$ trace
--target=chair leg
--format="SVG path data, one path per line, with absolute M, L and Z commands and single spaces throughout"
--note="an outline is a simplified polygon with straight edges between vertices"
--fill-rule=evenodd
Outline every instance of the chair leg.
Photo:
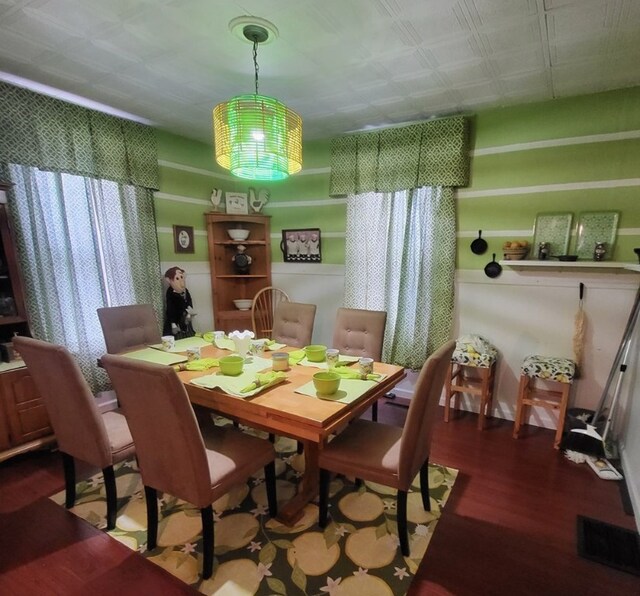
M 450 411 L 450 402 L 452 397 L 452 393 L 451 386 L 453 382 L 453 363 L 450 362 L 448 366 L 447 372 L 445 380 L 445 400 L 444 421 L 449 423 Z
M 298 441 L 297 444 L 297 454 L 301 455 L 304 451 L 304 444 L 302 441 Z
M 65 482 L 65 506 L 68 510 L 73 507 L 75 503 L 76 497 L 75 466 L 74 458 L 68 454 L 64 453 L 61 453 L 62 457 Z
M 526 407 L 524 403 L 527 394 L 530 378 L 526 375 L 522 374 L 520 378 L 519 388 L 519 392 L 517 400 L 517 405 L 516 414 L 514 420 L 513 438 L 518 438 L 519 432 Z
M 423 507 L 425 511 L 430 511 L 429 481 L 428 477 L 429 463 L 428 457 L 423 464 L 420 469 L 420 479 L 421 495 L 422 499 Z
M 485 420 L 489 415 L 488 408 L 489 410 L 489 401 L 491 378 L 491 367 L 486 368 L 482 368 L 480 373 L 482 376 L 480 405 L 478 421 L 478 430 L 484 430 L 485 426 Z
M 202 575 L 203 579 L 207 579 L 211 578 L 213 567 L 214 541 L 214 529 L 213 510 L 212 505 L 210 505 L 200 510 L 201 514 L 203 534 L 203 568 Z
M 397 518 L 398 534 L 402 556 L 408 557 L 410 553 L 409 548 L 407 530 L 407 492 L 405 491 L 398 490 L 397 497 Z
M 264 467 L 265 478 L 269 512 L 271 518 L 276 518 L 278 510 L 276 487 L 275 461 L 272 461 Z
M 571 385 L 566 383 L 562 385 L 562 396 L 559 410 L 558 425 L 555 436 L 554 443 L 555 449 L 559 449 L 564 429 L 564 425 L 569 398 L 569 396 Z
M 362 478 L 361 478 L 358 477 L 354 479 L 354 482 L 355 488 L 359 489 L 362 486 L 363 482 Z
M 273 444 L 274 444 L 276 439 L 276 435 L 273 433 L 269 433 L 268 440 Z
M 114 469 L 113 466 L 108 466 L 102 470 L 104 479 L 107 504 L 107 530 L 112 530 L 115 528 L 117 515 L 117 492 Z
M 327 524 L 328 506 L 328 500 L 330 480 L 330 471 L 321 468 L 320 473 L 319 498 L 319 525 L 321 528 L 325 528 Z
M 378 420 L 378 403 L 377 401 L 372 404 L 371 411 L 371 420 L 375 422 L 379 421 Z
M 145 493 L 147 512 L 147 550 L 150 551 L 156 548 L 157 543 L 158 515 L 157 490 L 154 488 L 145 485 Z

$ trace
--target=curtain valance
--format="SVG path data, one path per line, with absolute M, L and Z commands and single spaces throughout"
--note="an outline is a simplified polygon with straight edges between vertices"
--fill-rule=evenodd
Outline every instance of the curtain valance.
M 338 137 L 331 141 L 331 167 L 330 196 L 374 192 L 389 192 L 426 186 L 439 186 L 458 187 L 467 185 L 469 176 L 468 119 L 462 116 L 455 116 L 402 127 Z
M 41 169 L 115 181 L 120 183 L 158 190 L 158 169 L 155 131 L 152 127 L 92 110 L 4 83 L 0 81 L 0 163 L 11 163 L 34 167 Z

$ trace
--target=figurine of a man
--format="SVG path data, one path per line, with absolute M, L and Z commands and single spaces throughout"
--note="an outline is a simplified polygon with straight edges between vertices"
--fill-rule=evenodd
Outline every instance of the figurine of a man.
M 169 284 L 167 289 L 165 299 L 165 317 L 163 331 L 163 335 L 174 335 L 176 339 L 180 339 L 196 335 L 192 323 L 192 319 L 196 314 L 194 310 L 191 295 L 186 287 L 185 272 L 182 268 L 175 266 L 167 270 L 164 276 Z

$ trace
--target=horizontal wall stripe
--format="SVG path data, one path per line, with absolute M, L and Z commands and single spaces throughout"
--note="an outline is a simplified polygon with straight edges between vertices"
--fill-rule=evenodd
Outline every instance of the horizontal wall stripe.
M 515 236 L 532 235 L 534 231 L 533 227 L 529 229 L 515 230 L 499 229 L 501 230 L 482 230 L 482 237 L 498 237 Z M 640 228 L 621 228 L 617 230 L 617 235 L 622 236 L 631 236 L 640 235 Z M 473 230 L 471 231 L 458 231 L 456 235 L 459 238 L 474 238 L 478 236 L 478 230 Z M 571 234 L 573 237 L 576 233 L 575 226 L 572 226 Z
M 346 232 L 325 232 L 321 231 L 321 238 L 346 238 Z M 280 240 L 282 239 L 282 233 L 271 233 L 270 235 L 271 239 Z
M 269 202 L 266 208 L 267 211 L 273 209 L 296 207 L 310 207 L 334 205 L 346 204 L 347 200 L 346 198 L 342 199 L 318 199 L 295 201 L 291 201 Z
M 482 230 L 482 237 L 493 237 L 516 236 L 523 236 L 532 235 L 533 229 L 532 228 L 525 230 Z M 472 231 L 460 231 L 455 235 L 459 238 L 470 238 L 478 236 L 478 230 Z
M 602 189 L 640 186 L 640 178 L 625 179 L 555 184 L 537 185 L 522 187 L 487 189 L 474 191 L 470 190 L 458 190 L 457 197 L 461 199 L 513 195 L 531 194 L 553 192 L 579 190 Z
M 200 168 L 198 168 L 175 162 L 164 160 L 158 160 L 158 165 L 163 167 L 180 170 L 214 178 L 224 180 L 235 182 L 241 182 L 242 179 L 226 174 Z M 323 167 L 321 168 L 313 168 L 303 169 L 295 176 L 326 174 L 330 173 L 330 167 Z
M 161 192 L 155 192 L 153 196 L 157 199 L 169 200 L 176 202 L 204 205 L 210 207 L 211 205 L 210 201 L 206 200 L 183 196 L 175 195 L 167 193 Z
M 173 234 L 173 228 L 158 226 L 160 227 L 156 227 L 156 229 L 157 233 L 168 234 Z M 205 230 L 194 229 L 194 236 L 201 236 L 206 237 L 207 235 L 207 231 Z
M 609 142 L 621 140 L 634 139 L 640 138 L 640 129 L 630 131 L 562 138 L 531 142 L 519 143 L 501 146 L 489 147 L 472 151 L 469 153 L 473 156 L 489 155 L 544 148 L 594 143 Z

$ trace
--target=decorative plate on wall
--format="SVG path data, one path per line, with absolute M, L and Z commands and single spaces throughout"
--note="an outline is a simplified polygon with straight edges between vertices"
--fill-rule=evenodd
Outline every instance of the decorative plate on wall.
M 580 259 L 587 260 L 594 260 L 594 251 L 596 243 L 605 243 L 605 254 L 604 259 L 609 260 L 612 258 L 616 240 L 619 216 L 619 212 L 615 211 L 602 211 L 600 212 L 583 212 L 579 214 L 577 230 L 576 253 Z
M 536 256 L 540 243 L 545 242 L 549 244 L 550 255 L 566 255 L 568 250 L 573 213 L 541 213 L 536 216 L 532 254 Z

